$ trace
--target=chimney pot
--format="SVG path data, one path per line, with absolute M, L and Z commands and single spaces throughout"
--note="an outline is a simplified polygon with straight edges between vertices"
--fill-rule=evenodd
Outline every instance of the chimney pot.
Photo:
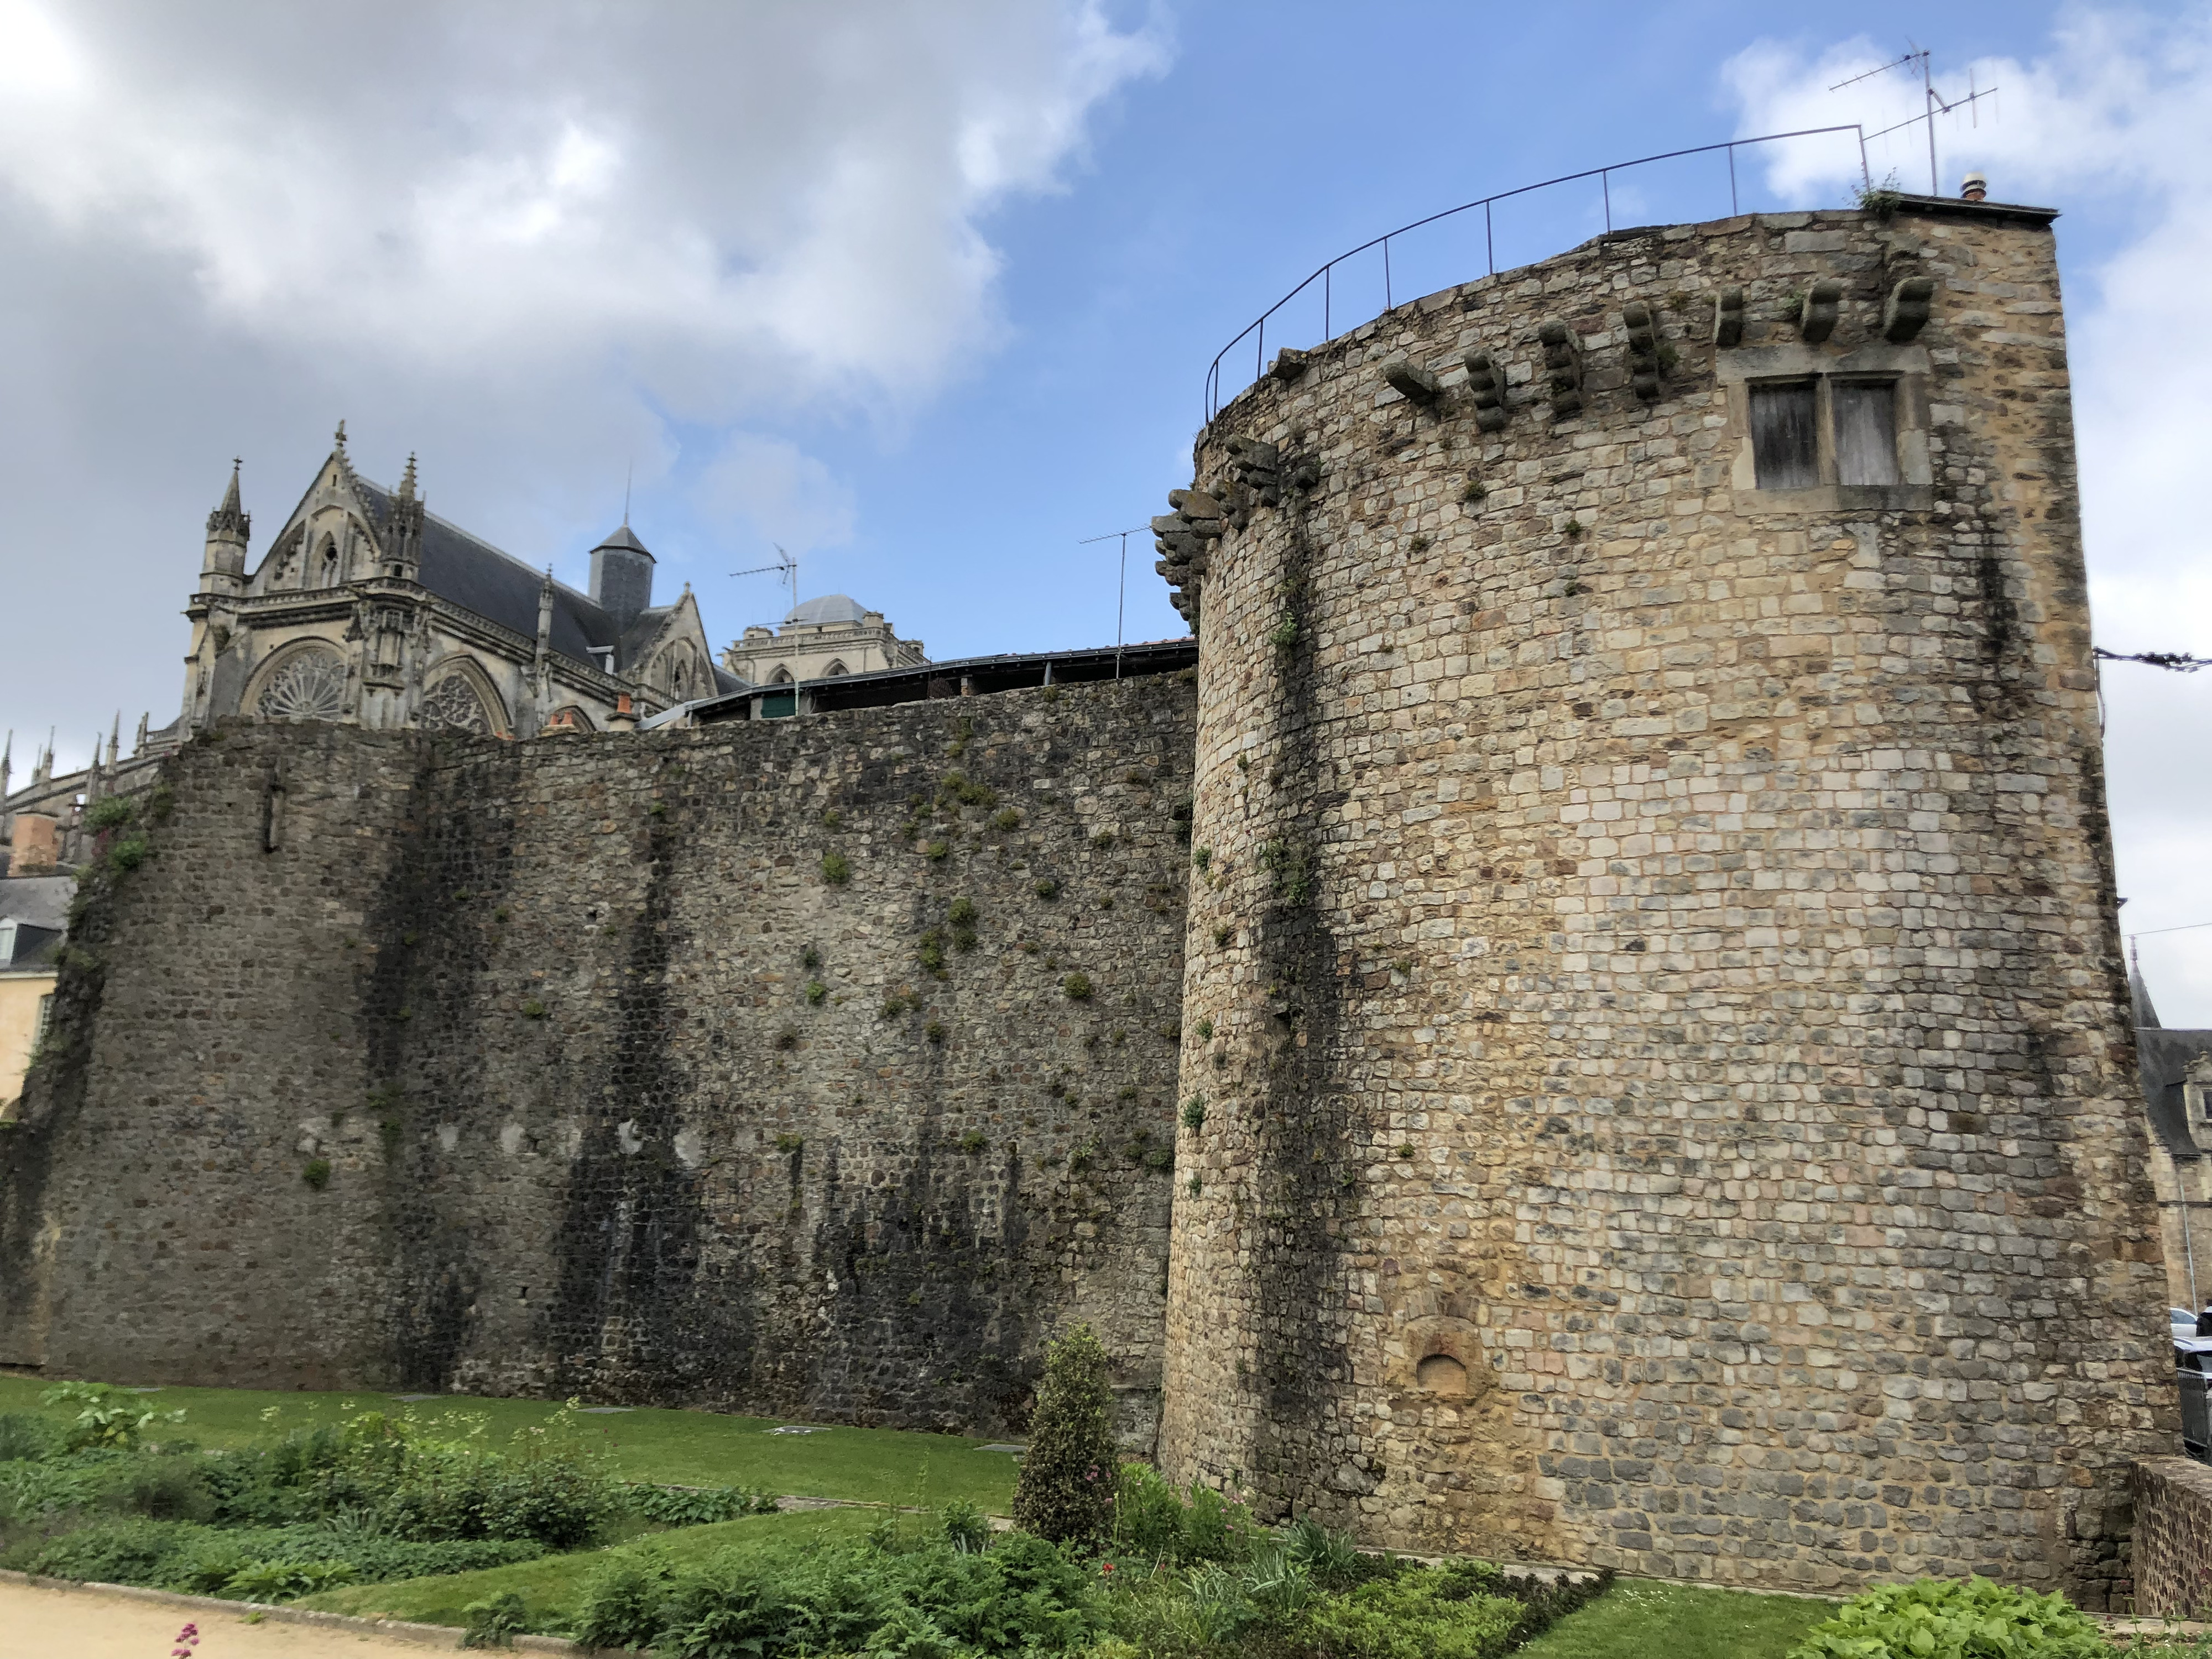
M 1987 191 L 1987 181 L 1984 174 L 1978 171 L 1966 173 L 1964 178 L 1960 192 L 1962 199 L 1971 202 L 1980 202 L 1985 198 Z

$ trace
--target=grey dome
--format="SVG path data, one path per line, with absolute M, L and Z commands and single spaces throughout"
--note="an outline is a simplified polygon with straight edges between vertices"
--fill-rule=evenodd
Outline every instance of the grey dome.
M 832 594 L 805 601 L 791 611 L 784 620 L 784 625 L 859 623 L 867 614 L 864 607 L 848 595 Z

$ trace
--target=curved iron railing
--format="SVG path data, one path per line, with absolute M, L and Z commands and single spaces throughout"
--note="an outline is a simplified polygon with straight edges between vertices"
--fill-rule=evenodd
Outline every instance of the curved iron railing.
M 1600 179 L 1607 233 L 1612 229 L 1610 175 L 1649 164 L 1725 150 L 1728 154 L 1731 214 L 1741 211 L 1734 154 L 1738 148 L 1833 133 L 1852 133 L 1857 136 L 1863 184 L 1870 184 L 1863 125 L 1849 124 L 1742 138 L 1656 155 L 1561 176 L 1489 196 L 1409 222 L 1328 260 L 1266 310 L 1217 354 L 1207 372 L 1204 414 L 1208 423 L 1220 412 L 1220 367 L 1248 337 L 1255 339 L 1255 383 L 1265 374 L 1265 329 L 1269 319 L 1318 282 L 1323 285 L 1323 343 L 1336 337 L 1333 331 L 1333 275 L 1337 265 L 1380 246 L 1382 255 L 1386 313 L 1394 307 L 1389 247 L 1394 238 L 1479 208 L 1483 210 L 1489 275 L 1497 273 L 1493 205 L 1516 197 L 1595 178 Z

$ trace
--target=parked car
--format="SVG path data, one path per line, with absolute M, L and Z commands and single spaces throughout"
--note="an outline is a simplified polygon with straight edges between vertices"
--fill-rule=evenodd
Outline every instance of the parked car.
M 2187 1309 L 2169 1308 L 2170 1334 L 2174 1351 L 2185 1453 L 2200 1462 L 2212 1462 L 2212 1338 L 2197 1337 L 2196 1316 Z

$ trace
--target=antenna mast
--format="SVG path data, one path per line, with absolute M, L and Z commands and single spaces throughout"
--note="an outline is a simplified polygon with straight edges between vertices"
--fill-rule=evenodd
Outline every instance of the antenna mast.
M 733 578 L 772 572 L 787 580 L 789 585 L 793 611 L 796 610 L 799 604 L 798 561 L 779 544 L 772 544 L 780 556 L 777 562 L 731 574 Z
M 1862 138 L 1862 146 L 1869 138 L 1880 137 L 1916 120 L 1927 121 L 1929 162 L 1930 170 L 1929 195 L 1941 195 L 1935 116 L 1976 105 L 1981 97 L 1995 92 L 1998 88 L 1977 89 L 1970 78 L 1970 93 L 1960 99 L 1948 102 L 1933 88 L 1930 52 L 1908 41 L 1912 50 L 1889 63 L 1829 87 L 1832 93 L 1909 64 L 1918 64 L 1923 79 L 1923 114 Z

